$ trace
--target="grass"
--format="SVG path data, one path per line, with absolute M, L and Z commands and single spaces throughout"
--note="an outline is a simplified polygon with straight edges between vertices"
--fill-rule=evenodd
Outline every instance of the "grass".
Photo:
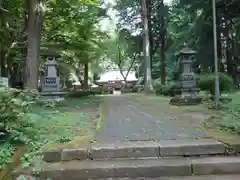
M 99 112 L 98 108 L 101 100 L 100 97 L 86 97 L 88 98 L 74 99 L 76 98 L 67 99 L 64 101 L 57 103 L 56 106 L 46 107 L 42 105 L 34 105 L 31 112 L 27 113 L 24 118 L 29 121 L 33 123 L 32 131 L 34 132 L 34 136 L 30 140 L 28 144 L 28 152 L 21 158 L 22 166 L 25 167 L 29 166 L 34 161 L 35 157 L 41 156 L 41 149 L 48 144 L 59 144 L 69 142 L 77 136 L 87 136 L 90 140 L 94 135 L 94 134 L 99 116 Z M 1 151 L 6 150 L 4 153 L 10 153 L 10 158 L 12 152 L 17 150 L 14 148 L 10 151 L 11 144 L 4 143 L 6 144 L 0 146 L 0 157 L 1 155 Z M 4 161 L 9 163 L 9 160 Z
M 209 128 L 213 129 L 214 128 L 218 131 L 222 131 L 230 133 L 237 135 L 240 135 L 240 120 L 239 122 L 240 115 L 240 93 L 238 92 L 227 95 L 227 96 L 233 100 L 231 102 L 227 104 L 223 104 L 220 106 L 220 110 L 216 111 L 215 115 L 208 119 L 205 124 L 206 127 Z
M 97 109 L 98 107 L 99 99 L 94 98 L 92 99 L 69 99 L 64 102 L 64 104 L 57 105 L 57 106 L 52 108 L 48 107 L 43 107 L 35 106 L 32 112 L 28 114 L 26 118 L 30 118 L 34 120 L 35 128 L 40 129 L 41 135 L 47 135 L 48 139 L 52 139 L 67 136 L 83 135 L 87 135 L 92 136 L 93 131 L 95 127 L 96 121 L 99 113 Z

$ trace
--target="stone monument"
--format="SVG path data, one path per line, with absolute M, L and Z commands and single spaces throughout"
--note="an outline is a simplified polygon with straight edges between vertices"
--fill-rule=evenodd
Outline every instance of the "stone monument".
M 44 52 L 46 53 L 42 56 L 46 59 L 45 66 L 45 72 L 43 76 L 41 78 L 41 84 L 42 96 L 49 98 L 47 99 L 55 100 L 59 100 L 64 99 L 64 98 L 60 96 L 64 93 L 60 92 L 60 77 L 58 76 L 57 67 L 57 63 L 56 59 L 58 56 L 54 53 Z
M 175 90 L 175 96 L 170 100 L 170 104 L 177 105 L 195 105 L 201 103 L 201 98 L 199 95 L 199 90 L 196 86 L 196 75 L 195 75 L 193 66 L 196 60 L 195 56 L 196 52 L 191 49 L 187 48 L 183 48 L 183 49 L 179 51 L 176 55 L 178 63 L 179 73 L 179 78 L 178 82 L 177 87 Z

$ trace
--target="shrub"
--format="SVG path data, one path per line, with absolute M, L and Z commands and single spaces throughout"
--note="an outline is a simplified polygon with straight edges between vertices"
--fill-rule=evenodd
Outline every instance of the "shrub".
M 158 84 L 156 82 L 155 86 L 155 90 L 157 95 L 172 96 L 174 95 L 174 91 L 176 87 L 176 84 L 173 82 L 168 82 L 164 85 Z
M 213 95 L 215 94 L 215 74 L 211 73 L 212 74 L 202 74 L 197 76 L 197 87 L 201 89 L 200 90 L 209 92 L 210 93 Z M 232 78 L 222 73 L 219 73 L 219 84 L 220 92 L 229 92 L 233 89 L 234 85 Z
M 87 96 L 101 94 L 101 89 L 99 88 L 95 88 L 97 89 L 89 89 L 77 91 L 69 92 L 66 94 L 67 97 L 76 98 L 84 97 Z
M 15 89 L 9 88 L 5 88 L 1 87 L 0 90 L 0 114 L 1 134 L 1 138 L 2 136 L 5 141 L 7 139 L 11 141 L 22 142 L 22 143 L 27 141 L 26 133 L 23 132 L 31 127 L 31 124 L 23 119 L 25 113 L 29 111 L 31 108 L 31 104 L 34 103 L 34 99 L 35 97 L 32 92 L 26 91 L 22 91 Z
M 136 85 L 132 87 L 132 92 L 137 93 L 142 91 L 142 86 Z

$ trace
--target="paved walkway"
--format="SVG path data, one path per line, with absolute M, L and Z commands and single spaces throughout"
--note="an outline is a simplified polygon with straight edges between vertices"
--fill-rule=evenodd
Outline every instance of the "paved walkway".
M 100 131 L 96 135 L 96 140 L 102 142 L 128 141 L 141 140 L 154 140 L 187 139 L 195 139 L 200 138 L 206 136 L 203 132 L 198 129 L 187 126 L 181 126 L 177 123 L 169 119 L 166 115 L 162 114 L 162 116 L 158 114 L 158 115 L 152 113 L 139 107 L 136 103 L 136 99 L 132 98 L 128 95 L 121 95 L 119 96 L 110 96 L 106 97 L 108 111 L 105 117 L 101 123 L 101 127 Z M 161 107 L 161 103 L 159 103 L 159 107 Z M 151 108 L 158 108 L 156 106 Z

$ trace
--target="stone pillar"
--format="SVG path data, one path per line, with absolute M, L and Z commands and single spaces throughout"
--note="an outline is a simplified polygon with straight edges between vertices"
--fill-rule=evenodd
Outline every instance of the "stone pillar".
M 196 60 L 195 56 L 196 52 L 191 49 L 187 48 L 183 48 L 183 49 L 179 51 L 176 55 L 177 56 L 179 72 L 180 72 L 178 83 L 178 87 L 177 87 L 175 96 L 170 100 L 170 104 L 177 105 L 192 105 L 201 103 L 201 99 L 199 96 L 199 90 L 196 86 L 196 75 L 195 75 L 193 66 Z

